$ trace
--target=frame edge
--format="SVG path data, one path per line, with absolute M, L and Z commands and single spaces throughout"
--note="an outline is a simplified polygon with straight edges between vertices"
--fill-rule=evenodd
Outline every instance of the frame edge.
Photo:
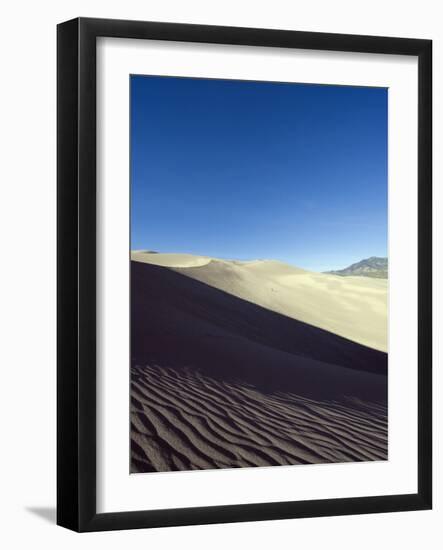
M 166 23 L 79 18 L 57 25 L 57 231 L 57 456 L 57 524 L 79 532 L 249 521 L 422 510 L 432 508 L 432 358 L 429 344 L 432 339 L 432 243 L 431 239 L 432 159 L 432 44 L 430 40 L 363 36 Z M 291 502 L 270 503 L 96 514 L 95 506 L 96 488 L 89 483 L 96 477 L 95 452 L 95 299 L 95 257 L 96 251 L 95 232 L 95 72 L 96 68 L 95 41 L 97 36 L 109 36 L 279 47 L 386 53 L 417 55 L 419 59 L 419 244 L 421 261 L 419 267 L 419 442 L 418 492 L 414 494 Z M 330 39 L 334 45 L 325 46 Z
M 77 377 L 78 361 L 78 278 L 77 274 L 78 262 L 78 112 L 79 97 L 78 88 L 78 20 L 71 20 L 57 26 L 57 524 L 73 530 L 79 530 L 78 516 L 79 506 L 78 493 L 79 489 L 78 476 L 78 381 Z
M 430 510 L 432 507 L 432 473 L 433 461 L 432 452 L 433 448 L 432 441 L 432 280 L 433 276 L 432 271 L 432 40 L 423 41 L 423 47 L 418 56 L 418 192 L 418 341 L 419 348 L 418 353 L 418 493 Z

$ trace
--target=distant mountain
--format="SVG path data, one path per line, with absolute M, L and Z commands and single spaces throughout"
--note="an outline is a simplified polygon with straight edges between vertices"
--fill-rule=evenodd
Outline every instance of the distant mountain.
M 376 278 L 388 278 L 388 259 L 380 257 L 369 257 L 371 258 L 364 259 L 341 270 L 329 271 L 327 273 L 343 276 L 362 276 Z

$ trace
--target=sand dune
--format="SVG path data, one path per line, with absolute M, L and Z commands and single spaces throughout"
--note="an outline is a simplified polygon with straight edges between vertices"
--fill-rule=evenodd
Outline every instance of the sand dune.
M 152 366 L 132 368 L 131 385 L 131 436 L 132 472 L 140 472 L 286 465 L 375 460 L 387 459 L 387 428 L 386 407 L 350 399 L 345 404 L 318 402 L 289 393 L 265 394 L 246 384 L 219 381 L 204 376 L 192 369 L 176 370 Z
M 372 348 L 387 352 L 387 280 L 361 277 L 349 277 L 345 278 L 335 275 L 311 272 L 276 261 L 268 260 L 261 260 L 246 262 L 180 254 L 154 254 L 138 252 L 132 254 L 132 260 L 174 269 L 187 276 L 265 308 L 312 325 Z
M 133 261 L 131 273 L 131 288 L 132 292 L 131 319 L 132 354 L 139 364 L 157 362 L 161 365 L 182 367 L 191 366 L 201 369 L 209 376 L 224 377 L 233 376 L 267 389 L 286 389 L 315 399 L 322 398 L 334 399 L 345 393 L 365 399 L 384 388 L 379 377 L 371 374 L 385 375 L 387 371 L 387 355 L 324 330 L 277 313 L 200 282 L 176 271 Z
M 207 257 L 188 254 L 179 254 L 167 253 L 163 254 L 141 251 L 131 251 L 131 260 L 166 267 L 182 268 L 199 267 L 206 265 L 211 261 L 211 258 Z
M 133 261 L 131 269 L 131 337 L 132 455 L 131 470 L 135 472 L 273 465 L 383 459 L 387 458 L 387 357 L 385 353 L 261 306 L 183 274 L 189 269 L 159 267 L 148 262 Z M 214 264 L 214 260 L 197 269 L 205 270 Z M 260 270 L 264 266 L 256 263 L 249 268 Z

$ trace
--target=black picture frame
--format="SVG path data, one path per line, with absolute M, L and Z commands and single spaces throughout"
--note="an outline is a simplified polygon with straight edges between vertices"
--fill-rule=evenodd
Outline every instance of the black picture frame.
M 432 171 L 432 44 L 431 40 L 333 34 L 151 22 L 80 18 L 58 24 L 57 35 L 58 58 L 57 101 L 58 260 L 57 391 L 57 524 L 79 532 L 108 530 L 327 516 L 431 509 L 432 503 L 432 237 L 431 181 Z M 418 57 L 418 354 L 417 361 L 418 383 L 418 490 L 416 494 L 235 505 L 112 513 L 96 513 L 96 173 L 96 37 L 128 38 L 337 51 L 409 55 Z

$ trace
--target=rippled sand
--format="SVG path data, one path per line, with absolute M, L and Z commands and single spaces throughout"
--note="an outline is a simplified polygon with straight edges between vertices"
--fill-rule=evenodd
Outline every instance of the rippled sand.
M 387 459 L 387 411 L 385 405 L 364 402 L 351 398 L 345 403 L 324 402 L 311 400 L 289 393 L 265 394 L 245 384 L 216 381 L 191 370 L 181 371 L 155 366 L 133 367 L 131 389 L 131 432 L 132 472 L 139 472 L 286 465 L 357 461 L 382 460 Z

